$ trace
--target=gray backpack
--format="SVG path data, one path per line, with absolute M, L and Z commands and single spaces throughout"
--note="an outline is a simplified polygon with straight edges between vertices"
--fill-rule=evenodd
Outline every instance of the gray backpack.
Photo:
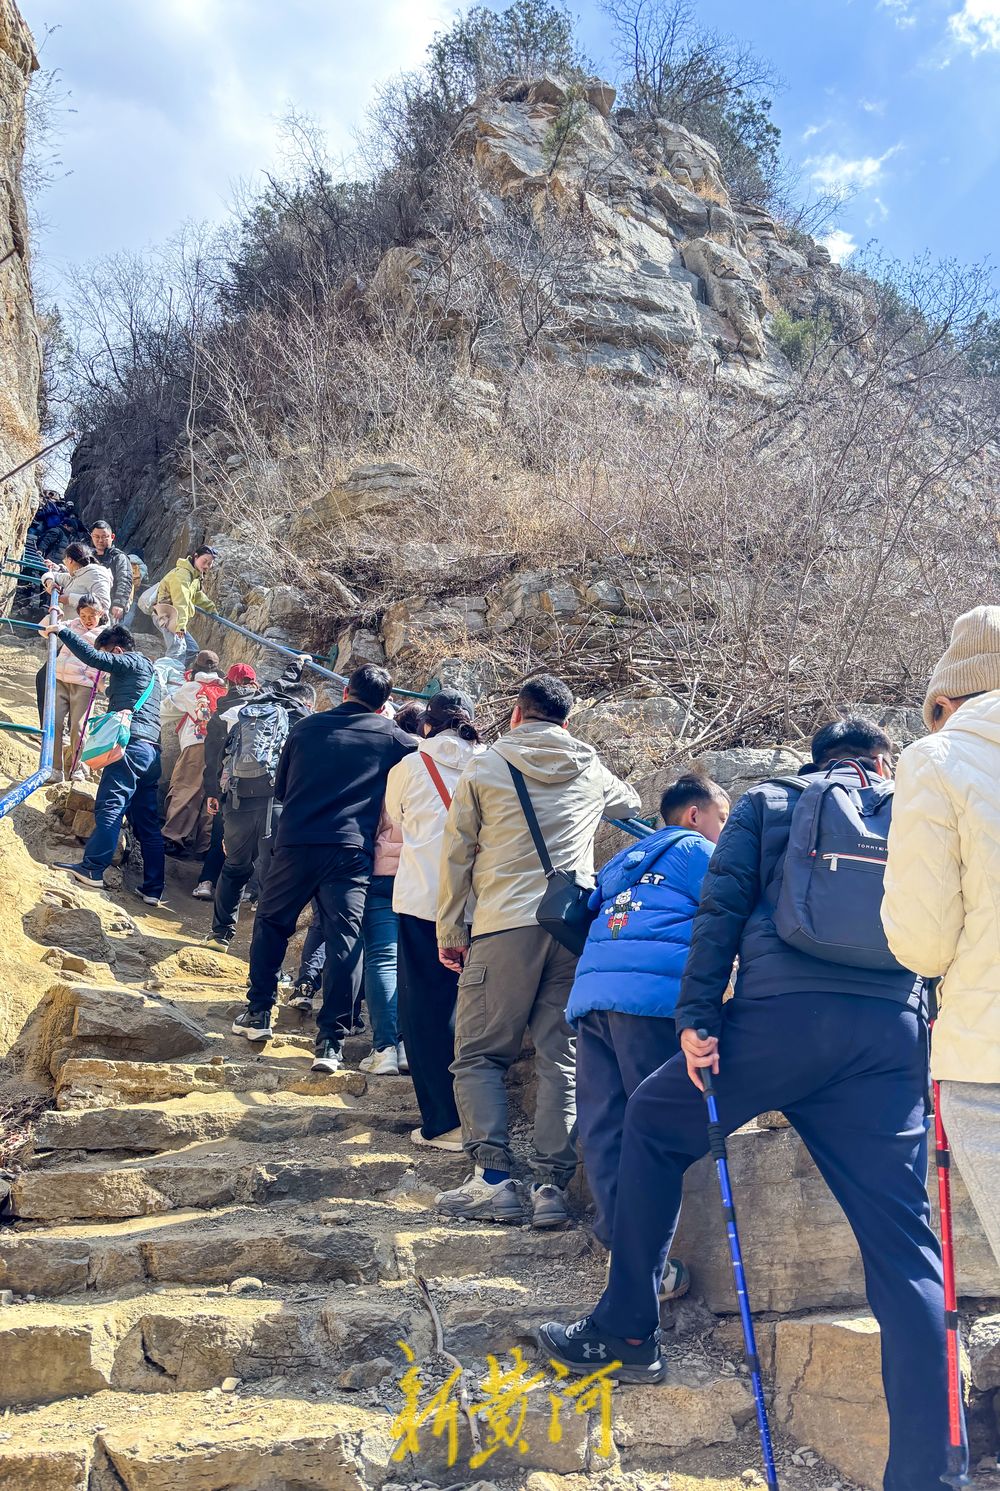
M 858 762 L 835 762 L 824 775 L 780 780 L 782 785 L 797 790 L 774 921 L 776 932 L 790 946 L 826 961 L 874 970 L 901 971 L 888 946 L 880 916 L 894 788 L 893 782 L 870 776 Z M 846 779 L 848 770 L 856 781 Z

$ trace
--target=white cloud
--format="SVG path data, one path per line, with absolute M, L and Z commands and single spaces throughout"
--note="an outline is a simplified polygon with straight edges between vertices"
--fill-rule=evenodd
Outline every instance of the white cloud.
M 854 253 L 858 246 L 852 235 L 843 229 L 833 229 L 818 240 L 829 252 L 835 263 L 842 263 Z
M 1000 51 L 1000 0 L 965 0 L 962 9 L 949 17 L 949 31 L 954 41 L 970 50 L 973 56 L 992 51 Z
M 834 121 L 828 119 L 818 124 L 810 124 L 803 132 L 801 137 L 803 142 L 807 141 L 823 131 L 829 128 Z
M 864 112 L 877 115 L 884 114 L 886 107 L 886 100 L 871 100 L 862 98 L 858 100 L 859 106 Z
M 866 226 L 873 227 L 885 221 L 889 215 L 889 209 L 882 200 L 878 196 L 874 196 L 872 200 L 872 209 L 866 218 Z
M 886 10 L 891 14 L 896 26 L 902 29 L 908 29 L 916 25 L 917 19 L 912 10 L 912 0 L 878 0 L 878 8 Z
M 897 143 L 878 157 L 868 156 L 851 159 L 834 152 L 820 157 L 813 157 L 806 161 L 806 166 L 811 168 L 811 179 L 820 189 L 828 191 L 864 191 L 876 185 L 880 181 L 884 164 L 903 147 Z

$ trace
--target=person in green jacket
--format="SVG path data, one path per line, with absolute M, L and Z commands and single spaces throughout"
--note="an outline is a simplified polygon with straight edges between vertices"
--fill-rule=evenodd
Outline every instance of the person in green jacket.
M 203 577 L 212 569 L 218 552 L 210 546 L 201 546 L 185 557 L 181 558 L 160 583 L 152 616 L 164 635 L 165 646 L 163 655 L 183 662 L 199 652 L 199 645 L 188 629 L 198 607 L 212 614 L 218 609 L 202 587 Z

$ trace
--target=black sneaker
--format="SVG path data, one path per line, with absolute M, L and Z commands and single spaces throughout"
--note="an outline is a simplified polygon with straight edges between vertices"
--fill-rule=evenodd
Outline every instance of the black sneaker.
M 605 1374 L 618 1382 L 655 1384 L 662 1380 L 667 1370 L 666 1364 L 660 1354 L 660 1333 L 658 1329 L 638 1346 L 628 1344 L 625 1340 L 605 1333 L 588 1316 L 565 1326 L 552 1321 L 538 1328 L 537 1337 L 541 1349 L 550 1358 L 581 1374 L 588 1374 L 606 1367 L 612 1368 Z
M 176 858 L 181 858 L 185 857 L 186 851 L 184 846 L 180 843 L 170 839 L 164 838 L 164 852 L 167 857 Z
M 248 1008 L 240 1013 L 235 1019 L 231 1028 L 234 1034 L 242 1035 L 254 1042 L 266 1041 L 270 1039 L 272 1034 L 271 1017 L 270 1011 L 258 1011 Z
M 341 1069 L 343 1062 L 342 1044 L 328 1039 L 320 1038 L 316 1041 L 314 1058 L 311 1070 L 326 1073 L 336 1073 Z
M 305 979 L 298 982 L 294 985 L 287 1001 L 288 1006 L 305 1014 L 312 1014 L 313 1004 L 314 995 L 318 992 L 316 988 L 309 980 Z

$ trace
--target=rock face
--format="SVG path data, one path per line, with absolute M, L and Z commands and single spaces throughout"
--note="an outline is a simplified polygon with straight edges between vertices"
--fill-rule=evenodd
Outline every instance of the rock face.
M 3 195 L 3 209 L 0 213 L 0 447 L 0 475 L 36 454 L 40 446 L 38 409 L 41 363 L 41 343 L 33 305 L 30 279 L 27 213 L 20 182 L 25 142 L 25 97 L 30 78 L 38 65 L 31 35 L 13 0 L 0 0 L 0 189 Z M 34 467 L 0 483 L 0 534 L 4 547 L 19 551 L 37 500 L 37 481 Z

